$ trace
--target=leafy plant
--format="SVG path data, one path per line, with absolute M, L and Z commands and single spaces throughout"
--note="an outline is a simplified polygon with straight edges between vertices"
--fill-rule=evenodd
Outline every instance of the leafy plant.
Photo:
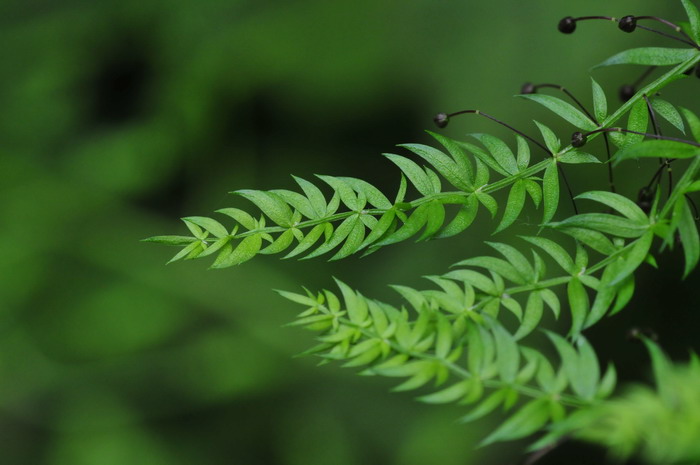
M 650 66 L 642 81 L 657 67 L 671 67 L 639 90 L 627 84 L 619 90 L 625 103 L 609 114 L 610 103 L 602 87 L 592 78 L 593 113 L 565 88 L 547 84 L 523 86 L 522 98 L 541 104 L 576 128 L 567 146 L 551 128 L 535 121 L 544 143 L 477 109 L 436 116 L 435 123 L 441 128 L 462 113 L 488 118 L 515 132 L 515 151 L 507 142 L 488 134 L 470 134 L 469 141 L 458 141 L 430 131 L 440 148 L 417 144 L 399 145 L 413 155 L 385 154 L 401 173 L 397 192 L 389 197 L 363 179 L 320 175 L 316 183 L 295 176 L 300 190 L 240 190 L 233 193 L 250 201 L 256 209 L 254 214 L 235 207 L 217 210 L 230 221 L 228 226 L 211 217 L 195 216 L 182 218 L 191 235 L 151 237 L 148 241 L 181 247 L 170 262 L 214 256 L 212 268 L 225 268 L 244 263 L 259 254 L 284 254 L 284 258 L 310 259 L 325 255 L 335 261 L 357 253 L 365 255 L 413 237 L 418 241 L 451 237 L 469 228 L 482 211 L 495 220 L 494 234 L 511 227 L 529 202 L 542 211 L 540 224 L 514 242 L 486 242 L 495 252 L 491 255 L 465 258 L 443 275 L 427 277 L 433 287 L 425 290 L 393 285 L 406 304 L 398 306 L 368 298 L 339 280 L 338 291 L 279 292 L 283 297 L 305 307 L 292 324 L 317 332 L 318 344 L 305 353 L 361 369 L 362 374 L 401 378 L 397 392 L 423 388 L 431 382 L 436 386 L 419 397 L 422 402 L 472 405 L 462 420 L 473 421 L 501 407 L 510 414 L 482 441 L 482 445 L 544 433 L 531 450 L 545 450 L 564 438 L 573 437 L 602 444 L 623 458 L 638 452 L 654 464 L 700 461 L 700 451 L 692 438 L 700 437 L 697 358 L 687 367 L 672 367 L 655 343 L 645 338 L 654 363 L 658 392 L 641 387 L 615 397 L 616 371 L 612 364 L 604 369 L 582 332 L 625 308 L 635 291 L 635 271 L 645 263 L 655 265 L 653 251 L 682 246 L 687 276 L 700 261 L 700 242 L 691 194 L 700 189 L 700 120 L 694 112 L 658 98 L 659 90 L 693 73 L 700 75 L 700 13 L 688 0 L 682 0 L 689 21 L 679 26 L 659 18 L 645 16 L 564 18 L 559 24 L 560 32 L 573 33 L 579 21 L 599 19 L 615 22 L 626 33 L 642 28 L 683 44 L 683 48 L 648 47 L 622 51 L 597 66 L 628 64 Z M 557 218 L 567 164 L 607 164 L 611 190 L 590 191 L 572 197 L 575 215 Z M 613 167 L 632 159 L 659 158 L 660 168 L 634 201 L 615 192 Z M 563 309 L 572 321 L 566 336 L 545 330 L 559 357 L 555 360 L 522 342 L 539 327 L 545 308 L 558 318 Z M 582 150 L 588 142 L 604 136 L 607 155 L 601 158 Z M 662 174 L 671 164 L 683 174 L 674 182 L 669 178 L 667 195 L 660 189 Z M 681 139 L 660 135 L 660 117 L 686 136 Z M 519 324 L 512 333 L 501 322 L 501 309 L 513 314 Z M 645 20 L 658 22 L 674 31 L 668 34 L 637 23 Z M 538 91 L 550 87 L 563 91 L 573 103 Z M 544 159 L 533 163 L 532 148 L 544 153 Z

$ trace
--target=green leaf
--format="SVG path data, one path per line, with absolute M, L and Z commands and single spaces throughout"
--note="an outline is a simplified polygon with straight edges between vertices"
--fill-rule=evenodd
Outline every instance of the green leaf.
M 657 97 L 651 100 L 653 110 L 665 119 L 680 131 L 685 134 L 685 129 L 682 117 L 677 109 L 670 103 Z
M 573 260 L 569 254 L 557 243 L 549 239 L 541 237 L 521 236 L 521 238 L 539 247 L 552 257 L 563 270 L 570 274 L 576 273 L 576 268 Z
M 388 237 L 375 244 L 377 246 L 385 246 L 405 240 L 416 234 L 426 223 L 428 219 L 428 214 L 429 204 L 422 204 L 413 212 L 404 225 Z
M 195 241 L 199 242 L 196 238 L 189 236 L 165 235 L 167 236 L 155 236 L 147 238 L 142 240 L 144 242 L 153 242 L 162 244 L 166 245 L 177 246 L 188 245 Z
M 518 371 L 520 356 L 517 343 L 511 334 L 509 334 L 501 325 L 497 324 L 493 327 L 493 332 L 496 344 L 497 361 L 500 378 L 506 383 L 510 383 L 514 381 Z
M 318 187 L 312 183 L 300 177 L 292 176 L 297 183 L 301 188 L 309 201 L 313 209 L 316 214 L 316 218 L 321 218 L 326 214 L 327 206 L 325 197 Z
M 594 115 L 598 122 L 601 122 L 605 120 L 607 116 L 607 100 L 604 91 L 600 85 L 591 77 L 592 85 L 592 89 L 594 109 Z
M 422 195 L 427 196 L 436 193 L 433 185 L 430 179 L 426 173 L 421 167 L 411 160 L 402 156 L 391 154 L 383 154 L 400 168 L 405 175 Z
M 285 259 L 294 257 L 304 252 L 314 245 L 317 241 L 324 233 L 330 225 L 329 223 L 322 223 L 324 224 L 319 224 L 312 228 L 293 250 L 284 257 Z
M 591 131 L 596 129 L 597 125 L 594 123 L 582 112 L 563 100 L 546 94 L 528 94 L 517 96 L 534 101 L 546 107 L 576 127 L 586 131 Z
M 166 263 L 169 264 L 187 257 L 192 253 L 198 250 L 201 250 L 202 246 L 202 242 L 198 240 L 191 243 L 185 247 L 181 250 Z
M 502 231 L 514 223 L 514 222 L 518 217 L 524 207 L 526 190 L 524 182 L 522 180 L 518 180 L 513 185 L 510 191 L 504 213 L 500 223 L 494 232 L 494 234 Z
M 615 245 L 602 233 L 589 229 L 577 227 L 557 227 L 557 229 L 571 236 L 592 249 L 604 255 L 612 255 L 617 249 Z
M 461 423 L 465 423 L 473 421 L 482 417 L 490 413 L 503 403 L 507 393 L 507 389 L 500 389 L 495 391 L 468 414 L 461 417 L 458 421 Z
M 680 107 L 679 109 L 685 118 L 689 126 L 692 135 L 696 142 L 700 142 L 700 118 L 691 111 L 685 108 Z
M 600 377 L 600 367 L 595 353 L 592 347 L 585 338 L 580 337 L 578 342 L 579 356 L 579 363 L 577 369 L 578 374 L 580 374 L 580 378 L 578 388 L 578 394 L 582 396 L 584 400 L 593 400 L 598 389 L 598 384 Z
M 530 160 L 530 150 L 527 141 L 522 137 L 518 135 L 517 138 L 518 149 L 517 152 L 517 165 L 520 170 L 524 170 L 528 167 Z
M 380 218 L 364 241 L 360 248 L 361 249 L 366 247 L 372 244 L 381 238 L 389 229 L 394 222 L 396 214 L 394 209 L 390 209 L 385 212 Z
M 232 218 L 247 230 L 252 230 L 257 228 L 257 223 L 255 219 L 248 213 L 242 210 L 234 208 L 224 208 L 215 211 L 217 212 L 226 215 Z
M 624 196 L 614 193 L 606 191 L 590 191 L 577 196 L 576 199 L 585 199 L 594 201 L 600 203 L 617 211 L 624 216 L 635 222 L 642 224 L 648 223 L 649 219 L 642 209 L 634 202 Z
M 689 0 L 681 0 L 689 19 L 691 35 L 693 39 L 696 43 L 700 43 L 700 13 L 695 5 Z
M 440 391 L 424 396 L 418 397 L 419 401 L 430 404 L 442 404 L 456 401 L 464 397 L 467 393 L 470 387 L 469 381 L 464 380 L 455 384 Z
M 203 228 L 208 231 L 217 238 L 221 238 L 227 236 L 228 232 L 226 228 L 217 221 L 206 217 L 193 216 L 191 217 L 182 218 L 182 220 L 191 223 L 193 223 Z
M 495 199 L 490 195 L 480 191 L 476 191 L 474 194 L 478 201 L 482 203 L 487 209 L 491 214 L 492 218 L 496 216 L 498 208 L 498 205 Z
M 218 269 L 238 265 L 254 257 L 260 249 L 262 244 L 262 234 L 255 234 L 244 238 L 240 242 L 231 253 L 223 253 L 219 255 L 211 267 Z
M 321 179 L 334 189 L 340 200 L 350 211 L 358 211 L 364 208 L 365 198 L 361 201 L 359 197 L 355 193 L 348 183 L 338 177 L 322 175 L 317 175 L 317 177 Z
M 622 161 L 632 158 L 691 158 L 700 155 L 700 147 L 668 140 L 645 140 L 644 142 L 624 148 L 615 154 L 613 164 L 616 165 Z
M 561 146 L 561 141 L 557 137 L 555 133 L 548 127 L 536 121 L 534 121 L 538 127 L 542 135 L 546 145 L 549 150 L 552 154 L 557 154 Z
M 474 175 L 472 165 L 464 151 L 458 142 L 454 140 L 433 132 L 428 131 L 426 132 L 443 145 L 449 152 L 457 166 L 461 178 L 463 178 L 465 183 L 473 185 Z
M 619 270 L 616 276 L 611 280 L 610 285 L 617 285 L 634 272 L 645 260 L 648 254 L 655 234 L 650 230 L 635 242 L 625 256 L 624 265 Z
M 253 203 L 267 216 L 275 223 L 286 228 L 292 226 L 292 220 L 293 212 L 285 202 L 278 196 L 268 192 L 253 190 L 239 190 L 232 193 L 242 196 Z
M 331 261 L 338 260 L 346 257 L 351 254 L 356 252 L 360 248 L 365 236 L 365 227 L 359 216 L 355 216 L 352 228 L 345 241 L 345 242 L 338 252 L 328 260 Z
M 536 399 L 526 404 L 517 412 L 502 424 L 492 433 L 481 442 L 479 446 L 484 446 L 495 442 L 518 439 L 525 437 L 541 429 L 548 422 L 550 409 L 548 399 Z
M 559 200 L 559 183 L 557 166 L 557 162 L 553 159 L 550 165 L 546 169 L 543 178 L 543 193 L 544 207 L 543 224 L 546 224 L 550 222 L 556 212 Z
M 694 269 L 700 258 L 700 238 L 698 234 L 698 230 L 692 213 L 685 196 L 681 196 L 677 202 L 681 204 L 680 212 L 680 219 L 678 223 L 678 228 L 685 258 L 684 279 Z
M 613 215 L 601 213 L 586 213 L 573 216 L 559 222 L 548 224 L 552 227 L 557 229 L 569 227 L 573 227 L 584 228 L 598 231 L 618 237 L 627 238 L 635 238 L 644 234 L 648 229 L 648 225 L 643 225 L 625 218 Z
M 600 163 L 600 160 L 593 155 L 588 153 L 576 150 L 571 150 L 558 157 L 558 160 L 563 163 L 572 164 Z
M 340 177 L 340 179 L 349 185 L 354 190 L 360 194 L 365 196 L 368 202 L 378 209 L 382 209 L 386 210 L 391 209 L 393 205 L 381 191 L 367 182 L 363 180 L 351 177 Z
M 500 139 L 490 135 L 486 134 L 475 133 L 470 135 L 480 141 L 489 151 L 500 167 L 501 167 L 509 174 L 516 174 L 518 170 L 517 162 L 515 156 L 507 144 Z
M 475 195 L 470 195 L 467 199 L 466 203 L 462 205 L 457 213 L 450 223 L 435 235 L 436 238 L 444 238 L 451 237 L 467 229 L 472 223 L 475 218 L 478 211 L 478 201 Z
M 575 335 L 579 333 L 583 327 L 587 315 L 589 310 L 589 298 L 583 285 L 577 277 L 573 277 L 569 282 L 567 286 L 567 294 L 571 309 L 572 319 L 572 325 L 570 333 Z
M 445 208 L 443 204 L 436 200 L 427 203 L 426 213 L 427 219 L 425 229 L 422 235 L 416 241 L 420 241 L 428 239 L 434 236 L 443 225 L 445 217 Z
M 614 65 L 627 64 L 665 66 L 679 64 L 696 56 L 698 52 L 697 50 L 685 48 L 681 49 L 673 48 L 647 47 L 626 50 L 615 55 L 594 67 L 595 68 Z
M 364 228 L 358 217 L 355 215 L 345 219 L 331 235 L 330 239 L 313 252 L 303 257 L 304 260 L 314 258 L 328 252 L 337 246 L 347 238 L 355 228 L 358 222 Z
M 435 148 L 420 144 L 400 144 L 399 146 L 407 149 L 418 155 L 429 163 L 449 182 L 458 189 L 465 191 L 471 191 L 472 187 L 469 181 L 465 176 L 466 173 L 462 172 L 452 158 Z
M 521 324 L 514 336 L 517 341 L 530 333 L 536 328 L 540 321 L 543 313 L 543 300 L 540 292 L 534 291 L 529 294 Z
M 527 282 L 531 282 L 534 278 L 534 269 L 523 254 L 519 252 L 516 248 L 506 244 L 494 242 L 484 242 L 496 250 L 505 257 L 508 261 L 517 271 L 520 274 L 521 278 Z

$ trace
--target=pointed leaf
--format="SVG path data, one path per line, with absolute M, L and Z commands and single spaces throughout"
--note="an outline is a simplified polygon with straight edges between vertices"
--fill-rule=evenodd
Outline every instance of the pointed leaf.
M 627 64 L 665 66 L 679 64 L 695 56 L 698 52 L 694 49 L 682 48 L 670 48 L 646 47 L 626 50 L 615 55 L 594 67 L 595 68 L 614 65 Z
M 597 128 L 597 125 L 590 120 L 585 114 L 570 104 L 559 98 L 544 94 L 527 94 L 525 95 L 519 95 L 519 97 L 534 101 L 544 106 L 578 128 L 587 131 L 591 131 Z

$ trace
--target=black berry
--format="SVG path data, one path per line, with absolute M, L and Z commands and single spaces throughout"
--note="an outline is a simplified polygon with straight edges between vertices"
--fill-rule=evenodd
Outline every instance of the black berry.
M 569 16 L 560 20 L 558 27 L 559 31 L 565 34 L 570 34 L 574 32 L 576 28 L 576 22 L 574 18 Z
M 583 133 L 579 132 L 574 132 L 571 137 L 571 142 L 572 146 L 577 148 L 585 145 L 587 141 L 587 138 Z
M 636 91 L 634 87 L 631 85 L 627 84 L 622 86 L 621 86 L 619 90 L 619 97 L 621 101 L 625 102 L 629 100 L 635 95 Z
M 645 213 L 649 213 L 651 210 L 653 199 L 653 192 L 647 187 L 643 187 L 638 194 L 637 204 Z
M 448 124 L 449 120 L 449 116 L 447 114 L 443 113 L 438 113 L 434 118 L 433 120 L 438 127 L 441 128 L 445 128 Z
M 625 16 L 619 20 L 618 27 L 623 31 L 629 33 L 633 32 L 636 28 L 637 24 L 636 25 L 636 20 L 634 16 L 629 15 Z
M 521 89 L 521 94 L 532 94 L 536 93 L 536 89 L 534 85 L 533 84 L 528 82 L 528 83 L 523 84 L 522 88 Z

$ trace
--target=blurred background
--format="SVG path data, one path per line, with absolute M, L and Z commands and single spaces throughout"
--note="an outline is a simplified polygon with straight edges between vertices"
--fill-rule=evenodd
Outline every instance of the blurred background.
M 186 233 L 179 216 L 209 215 L 216 209 L 241 203 L 226 193 L 236 189 L 295 188 L 289 173 L 309 179 L 316 173 L 363 177 L 393 195 L 398 185 L 398 170 L 380 155 L 402 142 L 428 142 L 435 112 L 480 108 L 536 136 L 533 118 L 552 126 L 565 141 L 573 129 L 531 102 L 512 99 L 524 82 L 556 82 L 590 103 L 589 67 L 626 47 L 675 44 L 642 31 L 626 35 L 607 22 L 583 22 L 571 37 L 556 32 L 561 16 L 653 14 L 673 20 L 685 19 L 679 2 L 640 0 L 562 2 L 558 0 L 510 1 L 230 0 L 1 0 L 0 9 L 0 258 L 0 464 L 94 465 L 130 464 L 449 465 L 517 463 L 526 442 L 474 450 L 499 416 L 467 426 L 454 423 L 464 408 L 424 406 L 407 394 L 390 394 L 390 381 L 362 378 L 335 366 L 316 367 L 314 358 L 291 358 L 314 343 L 310 334 L 283 326 L 299 309 L 270 290 L 330 287 L 334 275 L 367 295 L 399 303 L 386 283 L 427 287 L 419 276 L 445 272 L 451 263 L 482 252 L 495 224 L 482 214 L 472 228 L 455 239 L 394 246 L 360 260 L 293 262 L 263 256 L 234 269 L 208 271 L 209 260 L 163 266 L 175 250 L 138 241 L 152 235 Z M 589 333 L 603 360 L 614 360 L 624 379 L 648 379 L 645 350 L 624 338 L 631 326 L 651 327 L 674 358 L 684 359 L 698 332 L 697 302 L 688 295 L 699 283 L 697 271 L 682 283 L 682 254 L 676 251 L 658 256 L 662 272 L 647 267 L 640 271 L 637 294 L 628 308 Z M 654 170 L 654 165 L 629 163 L 618 169 L 618 190 L 633 197 Z M 641 68 L 621 67 L 594 71 L 616 109 L 618 86 L 636 80 Z M 470 132 L 488 132 L 513 142 L 512 135 L 484 119 L 463 117 L 444 131 L 454 138 Z M 571 167 L 568 174 L 575 191 L 606 187 L 603 166 Z M 674 85 L 663 98 L 698 111 L 700 80 L 690 78 Z M 542 462 L 580 461 L 582 447 L 571 443 Z M 521 224 L 497 238 L 505 240 L 537 220 L 526 216 Z

